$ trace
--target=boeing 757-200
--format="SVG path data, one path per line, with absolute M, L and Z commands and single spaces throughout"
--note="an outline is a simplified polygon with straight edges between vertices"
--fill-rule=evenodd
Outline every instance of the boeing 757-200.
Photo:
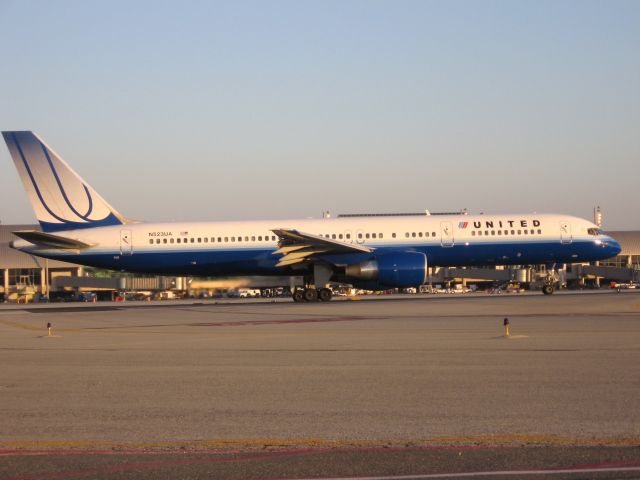
M 195 276 L 295 275 L 304 277 L 306 288 L 294 291 L 295 301 L 331 300 L 330 282 L 350 283 L 357 288 L 373 290 L 413 287 L 425 284 L 429 266 L 529 265 L 586 262 L 605 259 L 617 255 L 621 250 L 619 244 L 590 221 L 572 216 L 553 214 L 474 215 L 361 215 L 322 219 L 156 223 L 131 220 L 116 211 L 57 154 L 32 131 L 8 131 L 3 135 L 42 229 L 12 232 L 21 239 L 12 243 L 13 248 L 38 256 L 94 267 L 138 273 Z M 552 281 L 543 286 L 543 293 L 553 293 Z

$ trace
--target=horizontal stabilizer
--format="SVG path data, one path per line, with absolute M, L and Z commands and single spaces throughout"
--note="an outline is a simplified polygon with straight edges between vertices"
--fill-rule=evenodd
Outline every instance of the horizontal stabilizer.
M 18 237 L 40 247 L 45 248 L 67 249 L 78 250 L 85 249 L 91 247 L 89 244 L 76 240 L 52 234 L 36 231 L 14 231 L 13 234 Z

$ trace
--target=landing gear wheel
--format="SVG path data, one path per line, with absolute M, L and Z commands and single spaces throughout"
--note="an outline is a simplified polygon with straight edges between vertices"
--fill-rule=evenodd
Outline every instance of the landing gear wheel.
M 332 291 L 328 288 L 323 288 L 318 291 L 318 299 L 323 302 L 327 302 L 331 300 L 332 296 Z
M 293 294 L 292 297 L 295 303 L 296 302 L 301 302 L 305 301 L 304 292 L 304 290 L 300 289 L 296 289 Z
M 546 295 L 550 295 L 553 294 L 554 290 L 554 289 L 553 285 L 544 285 L 542 288 L 542 293 Z
M 309 302 L 314 302 L 318 300 L 318 292 L 316 289 L 312 288 L 306 288 L 303 293 L 303 295 L 304 301 Z

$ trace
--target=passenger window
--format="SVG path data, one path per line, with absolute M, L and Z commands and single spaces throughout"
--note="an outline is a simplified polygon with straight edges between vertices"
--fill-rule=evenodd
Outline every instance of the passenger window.
M 331 238 L 334 239 L 336 239 L 336 234 L 332 234 Z
M 520 235 L 521 235 L 521 230 L 517 230 L 517 234 Z
M 418 232 L 418 236 L 421 237 L 423 236 L 423 233 L 422 232 Z
M 364 238 L 363 237 L 362 233 L 358 233 L 358 238 L 360 239 Z
M 414 232 L 412 232 L 412 237 L 415 238 L 416 237 L 416 233 Z
M 151 244 L 153 244 L 153 239 L 150 239 L 149 242 Z
M 238 238 L 238 242 L 242 242 L 242 238 L 240 235 Z
M 203 243 L 208 243 L 208 237 L 204 237 L 203 241 L 205 242 Z
M 343 234 L 339 234 L 338 237 L 339 239 L 343 239 Z
M 174 238 L 170 238 L 170 243 L 174 244 L 172 243 L 174 243 Z
M 541 234 L 541 230 L 539 228 L 537 232 L 539 233 L 537 234 Z
M 410 235 L 407 231 L 405 234 L 406 239 L 407 237 L 408 239 Z
M 256 241 L 256 237 L 254 236 L 252 236 L 251 239 L 251 241 L 255 242 Z
M 495 230 L 492 230 L 491 233 L 492 236 L 495 236 Z
M 436 232 L 432 232 L 432 237 L 436 237 Z
M 160 244 L 160 239 L 156 239 L 156 244 Z
M 177 238 L 176 241 L 177 243 L 181 243 L 181 238 Z
M 376 233 L 372 233 L 372 238 L 376 239 L 375 238 L 377 237 Z
M 392 238 L 396 238 L 396 234 L 394 231 L 392 234 Z
M 222 237 L 217 237 L 217 242 L 220 243 L 222 242 Z
M 351 237 L 351 235 L 350 234 L 346 234 L 346 239 L 350 239 Z
M 515 235 L 515 230 L 511 230 L 511 235 Z
M 229 239 L 229 237 L 224 237 L 225 244 L 226 243 L 228 243 Z
M 383 234 L 381 233 L 379 233 L 378 238 L 382 239 L 383 238 Z
M 498 230 L 497 233 L 498 235 L 502 235 L 502 231 L 500 230 Z
M 484 232 L 485 236 L 488 236 L 489 235 L 489 231 L 488 230 Z
M 370 238 L 370 234 L 368 233 L 366 233 L 365 238 L 368 238 L 366 239 Z
M 235 242 L 235 237 L 232 236 L 231 238 L 231 242 Z
M 249 237 L 247 236 L 244 237 L 245 242 L 248 242 L 249 241 Z
M 483 232 L 482 234 L 482 231 L 478 231 L 478 236 L 482 236 Z

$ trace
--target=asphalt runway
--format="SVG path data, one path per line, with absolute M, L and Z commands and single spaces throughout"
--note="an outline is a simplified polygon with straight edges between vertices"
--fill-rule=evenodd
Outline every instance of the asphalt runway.
M 634 292 L 571 295 L 419 296 L 312 304 L 262 301 L 143 304 L 50 305 L 45 307 L 0 307 L 0 407 L 0 478 L 277 478 L 380 477 L 433 478 L 428 475 L 468 472 L 503 472 L 500 477 L 587 478 L 640 478 L 640 294 Z M 511 337 L 504 337 L 503 317 L 510 319 Z M 47 336 L 46 323 L 53 323 L 53 336 Z

